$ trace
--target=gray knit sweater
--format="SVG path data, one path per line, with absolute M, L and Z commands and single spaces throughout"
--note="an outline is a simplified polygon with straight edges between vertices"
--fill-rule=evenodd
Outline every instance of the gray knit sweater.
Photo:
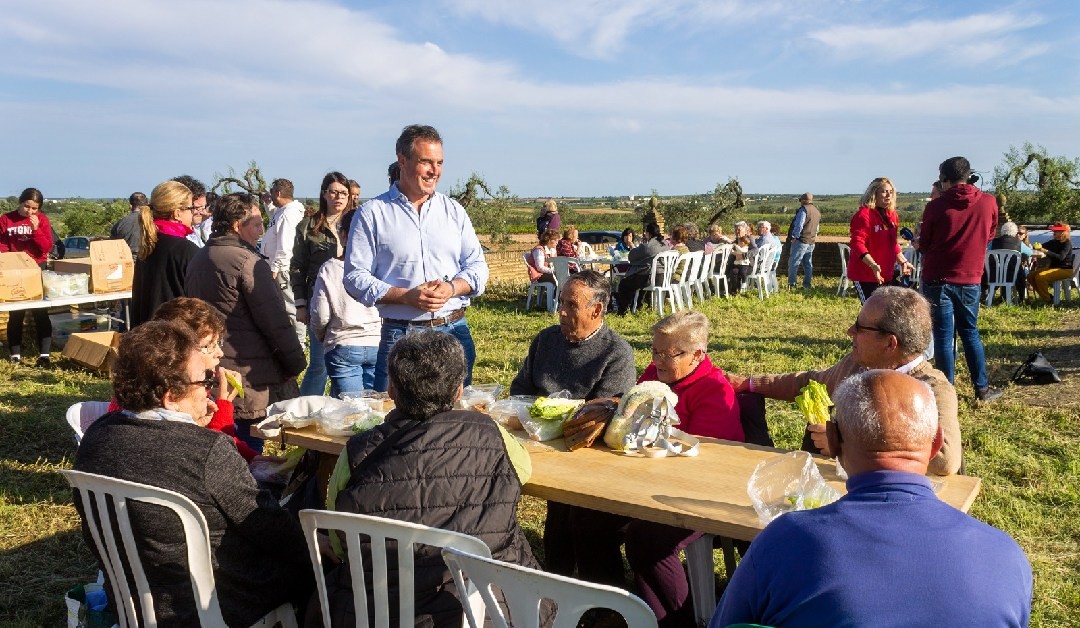
M 571 342 L 563 334 L 557 324 L 542 330 L 532 341 L 527 355 L 510 387 L 510 395 L 548 395 L 567 389 L 573 399 L 590 399 L 620 395 L 629 390 L 637 381 L 632 349 L 625 339 L 605 325 L 591 337 L 581 342 Z

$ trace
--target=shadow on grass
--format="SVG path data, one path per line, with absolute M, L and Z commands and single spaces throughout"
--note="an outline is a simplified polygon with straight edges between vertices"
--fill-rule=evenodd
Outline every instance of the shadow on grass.
M 66 626 L 66 611 L 63 600 L 65 592 L 77 585 L 96 580 L 97 564 L 84 542 L 80 529 L 72 529 L 4 551 L 0 551 L 0 611 L 0 625 L 31 626 Z M 51 600 L 49 605 L 42 605 L 41 600 Z

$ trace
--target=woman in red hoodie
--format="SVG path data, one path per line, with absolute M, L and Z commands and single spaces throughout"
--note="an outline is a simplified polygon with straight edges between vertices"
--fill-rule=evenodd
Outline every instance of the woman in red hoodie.
M 898 242 L 899 217 L 895 209 L 896 199 L 894 186 L 888 178 L 880 177 L 872 181 L 862 197 L 859 208 L 852 218 L 850 224 L 850 258 L 847 270 L 848 277 L 853 283 L 863 303 L 879 285 L 893 284 L 896 264 L 901 264 L 905 274 L 911 273 L 912 266 L 903 255 Z
M 26 188 L 19 197 L 19 205 L 16 210 L 0 216 L 0 252 L 25 252 L 40 266 L 44 268 L 53 243 L 52 230 L 47 216 L 40 212 L 43 202 L 43 194 L 37 188 Z M 47 308 L 28 310 L 34 318 L 39 348 L 38 366 L 47 366 L 50 362 L 52 328 Z M 23 324 L 27 309 L 10 312 L 7 328 L 7 335 L 11 362 L 18 364 L 21 360 Z

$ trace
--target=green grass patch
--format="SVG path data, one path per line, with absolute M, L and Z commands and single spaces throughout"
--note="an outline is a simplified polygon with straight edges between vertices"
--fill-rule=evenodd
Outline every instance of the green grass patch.
M 984 480 L 971 514 L 1010 533 L 1025 549 L 1035 570 L 1035 596 L 1032 626 L 1080 625 L 1080 432 L 1077 389 L 1068 374 L 1064 384 L 1048 387 L 1010 387 L 1002 401 L 989 406 L 976 406 L 962 359 L 958 361 L 960 415 L 968 472 Z M 55 626 L 64 624 L 63 593 L 74 585 L 93 580 L 97 569 L 82 538 L 69 489 L 57 470 L 69 467 L 76 448 L 64 417 L 65 408 L 78 401 L 109 399 L 110 387 L 102 376 L 63 367 L 45 371 L 1 363 L 0 368 L 0 560 L 0 626 Z M 845 333 L 859 310 L 857 299 L 836 297 L 836 279 L 814 279 L 819 287 L 807 292 L 784 292 L 763 302 L 750 294 L 696 305 L 711 321 L 710 356 L 723 370 L 741 374 L 798 370 L 825 367 L 844 355 L 851 345 Z M 497 284 L 468 311 L 478 350 L 474 381 L 509 384 L 537 331 L 556 322 L 555 315 L 540 311 L 524 312 L 524 285 Z M 1055 347 L 1077 350 L 1080 312 L 1077 308 L 997 307 L 982 310 L 980 320 L 992 382 L 1001 386 L 1030 351 Z M 632 344 L 639 373 L 649 362 L 650 327 L 660 317 L 646 308 L 635 315 L 609 318 L 609 324 Z M 796 448 L 801 440 L 803 422 L 790 404 L 768 401 L 768 422 L 778 447 Z M 519 512 L 529 542 L 539 551 L 545 508 L 541 500 L 524 498 Z

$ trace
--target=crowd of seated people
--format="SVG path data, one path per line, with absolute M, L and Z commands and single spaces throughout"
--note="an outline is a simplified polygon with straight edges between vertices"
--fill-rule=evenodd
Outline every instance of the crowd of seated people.
M 851 353 L 832 366 L 792 374 L 726 374 L 711 360 L 709 320 L 699 312 L 675 312 L 651 326 L 650 364 L 639 374 L 630 343 L 605 322 L 613 290 L 608 279 L 591 269 L 573 273 L 558 294 L 558 321 L 534 337 L 510 386 L 510 394 L 540 396 L 566 391 L 575 399 L 619 398 L 638 382 L 661 381 L 679 395 L 675 410 L 686 433 L 743 442 L 739 391 L 790 401 L 810 379 L 824 383 L 837 399 L 853 399 L 831 424 L 806 426 L 803 449 L 841 458 L 851 475 L 848 498 L 811 516 L 777 520 L 752 544 L 712 620 L 719 627 L 735 622 L 795 623 L 816 618 L 871 620 L 899 610 L 912 626 L 931 616 L 951 618 L 969 603 L 980 604 L 979 617 L 991 623 L 1025 623 L 1031 604 L 1031 572 L 1023 553 L 1009 537 L 941 504 L 921 476 L 955 474 L 964 468 L 955 388 L 923 358 L 931 336 L 930 305 L 915 291 L 886 286 L 873 290 L 850 328 Z M 319 599 L 312 596 L 312 569 L 298 521 L 255 483 L 247 464 L 261 454 L 261 442 L 246 431 L 273 402 L 299 394 L 296 378 L 306 363 L 276 277 L 254 248 L 262 229 L 261 209 L 249 194 L 229 194 L 214 202 L 211 236 L 186 267 L 184 294 L 157 305 L 150 319 L 124 335 L 112 377 L 115 398 L 109 412 L 86 431 L 74 468 L 175 490 L 193 499 L 208 517 L 219 598 L 228 625 L 248 625 L 282 602 L 295 602 L 310 626 L 319 624 Z M 529 452 L 506 430 L 479 412 L 454 410 L 471 371 L 464 345 L 447 332 L 411 328 L 396 339 L 385 360 L 389 395 L 396 405 L 383 424 L 349 438 L 329 479 L 325 505 L 331 510 L 380 516 L 468 534 L 484 540 L 498 560 L 629 589 L 642 596 L 662 626 L 694 626 L 696 621 L 680 553 L 702 533 L 549 500 L 543 534 L 544 562 L 537 560 L 518 522 L 518 500 L 532 473 Z M 379 313 L 329 284 L 343 281 L 349 220 L 328 211 L 323 224 L 298 235 L 298 247 L 326 226 L 336 232 L 307 292 L 317 341 L 325 342 L 327 366 L 354 335 L 374 354 Z M 626 252 L 629 266 L 615 295 L 617 313 L 626 313 L 635 291 L 646 285 L 654 258 L 665 249 L 684 253 L 731 244 L 735 282 L 758 246 L 748 224 L 740 221 L 728 239 L 717 224 L 704 239 L 688 225 L 675 225 L 666 239 L 655 224 L 646 225 L 643 242 L 633 247 L 634 231 L 626 230 L 615 250 Z M 175 559 L 184 535 L 178 527 L 153 523 L 158 512 L 136 512 L 136 535 L 167 550 L 146 553 L 162 625 L 190 625 L 195 610 L 183 561 Z M 413 575 L 416 617 L 390 620 L 432 626 L 461 626 L 460 596 L 436 548 L 418 548 Z M 329 563 L 329 603 L 334 626 L 356 624 L 348 555 L 335 537 L 321 550 Z M 553 254 L 579 255 L 578 229 L 570 225 L 562 235 L 545 228 L 527 257 L 532 277 L 543 281 Z M 913 604 L 922 567 L 947 544 L 949 565 L 934 576 L 933 587 L 952 592 L 951 604 Z M 861 510 L 863 503 L 877 504 L 882 494 L 924 525 L 895 534 L 905 545 L 873 544 L 875 525 L 903 525 L 887 507 Z M 862 548 L 858 555 L 819 565 L 811 572 L 778 557 L 824 551 L 844 542 Z M 886 586 L 870 567 L 882 561 L 912 573 L 911 584 L 875 597 L 873 586 Z M 332 392 L 373 385 L 373 371 L 348 374 L 331 367 Z M 980 582 L 978 593 L 948 586 L 971 575 Z M 228 379 L 243 381 L 247 400 L 239 400 Z M 768 223 L 758 225 L 762 244 L 770 238 Z M 1015 225 L 1001 237 L 1016 237 Z

